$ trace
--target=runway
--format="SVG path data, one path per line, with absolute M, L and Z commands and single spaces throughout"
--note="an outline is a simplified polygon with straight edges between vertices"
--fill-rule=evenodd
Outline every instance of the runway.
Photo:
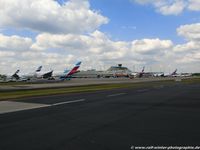
M 179 83 L 171 85 L 147 88 L 131 89 L 132 88 L 101 91 L 90 93 L 63 95 L 47 96 L 43 97 L 22 99 L 17 101 L 19 103 L 35 104 L 45 106 L 32 109 L 21 110 L 8 113 L 4 113 L 0 115 L 0 149 L 5 150 L 54 150 L 125 150 L 129 150 L 134 146 L 198 146 L 200 137 L 200 91 L 200 84 L 186 84 Z
M 37 80 L 29 82 L 17 82 L 17 84 L 13 83 L 14 84 L 4 84 L 0 86 L 0 91 L 7 91 L 24 90 L 35 89 L 54 88 L 71 87 L 76 86 L 95 85 L 105 84 L 124 83 L 132 83 L 147 82 L 158 81 L 175 80 L 180 79 L 179 77 L 175 78 L 171 77 L 162 78 L 156 77 L 158 78 L 137 78 L 133 79 L 125 78 L 74 78 L 70 80 L 62 81 L 41 80 Z M 187 79 L 187 77 L 183 77 L 182 79 Z M 190 78 L 192 78 L 191 76 Z

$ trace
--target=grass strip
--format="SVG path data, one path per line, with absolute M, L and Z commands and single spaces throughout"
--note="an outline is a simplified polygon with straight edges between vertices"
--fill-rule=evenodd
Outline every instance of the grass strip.
M 141 88 L 139 87 L 146 88 L 152 86 L 160 85 L 161 83 L 167 85 L 165 84 L 173 83 L 170 81 L 163 81 L 159 82 L 155 81 L 157 82 L 141 83 L 123 83 L 107 84 L 83 86 L 73 87 L 58 88 L 42 89 L 23 90 L 13 91 L 6 91 L 0 92 L 0 100 L 15 99 L 27 97 L 43 96 L 61 94 L 78 93 L 87 92 L 91 92 L 103 90 L 109 90 L 121 88 Z
M 123 88 L 131 88 L 135 89 L 142 88 L 147 88 L 151 87 L 172 85 L 177 84 L 177 83 L 172 80 L 168 80 L 170 81 L 158 81 L 148 82 L 130 83 L 120 83 L 106 84 L 81 86 L 74 87 L 56 88 L 36 89 L 28 90 L 30 89 L 25 90 L 9 91 L 4 91 L 0 92 L 0 100 L 17 99 L 27 97 L 31 97 L 44 96 L 62 94 L 79 93 L 88 92 L 92 92 L 104 90 L 109 90 Z M 192 79 L 185 79 L 178 83 L 184 84 L 187 84 L 200 83 L 200 78 L 194 78 Z

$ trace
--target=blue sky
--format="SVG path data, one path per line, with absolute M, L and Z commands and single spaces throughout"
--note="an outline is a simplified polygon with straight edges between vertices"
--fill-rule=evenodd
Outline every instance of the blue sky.
M 134 3 L 129 0 L 91 0 L 91 7 L 96 10 L 100 10 L 101 14 L 108 17 L 111 21 L 109 23 L 101 27 L 101 30 L 105 32 L 110 34 L 113 39 L 128 40 L 147 38 L 154 38 L 159 37 L 162 39 L 170 39 L 177 43 L 183 42 L 183 38 L 177 36 L 176 30 L 180 25 L 187 24 L 191 24 L 200 21 L 200 12 L 196 12 L 186 11 L 178 15 L 170 15 L 166 16 L 158 13 L 155 10 L 152 6 L 145 6 Z M 128 28 L 122 28 L 126 26 Z M 130 28 L 132 27 L 137 27 L 136 28 Z
M 46 70 L 55 68 L 59 71 L 72 66 L 78 60 L 84 61 L 80 69 L 85 70 L 94 68 L 100 70 L 106 70 L 109 66 L 121 63 L 131 68 L 135 67 L 138 72 L 145 64 L 147 70 L 169 72 L 177 68 L 179 72 L 200 72 L 200 4 L 199 0 L 99 0 L 60 0 L 56 1 L 52 0 L 8 0 L 10 1 L 0 0 L 0 16 L 1 20 L 0 25 L 0 66 L 1 64 L 0 73 L 10 73 L 10 70 L 20 69 L 27 72 L 42 64 Z
M 109 23 L 100 27 L 101 31 L 106 33 L 114 40 L 121 40 L 130 41 L 134 39 L 153 38 L 170 39 L 177 43 L 181 43 L 185 40 L 177 35 L 176 30 L 180 25 L 189 24 L 195 23 L 200 21 L 200 12 L 185 11 L 177 16 L 178 15 L 169 15 L 167 16 L 157 13 L 153 7 L 148 5 L 144 6 L 130 1 L 131 0 L 90 0 L 91 9 L 98 11 L 104 16 L 109 17 Z M 35 32 L 31 32 L 30 30 L 20 29 L 7 28 L 1 32 L 7 35 L 12 35 L 16 34 L 18 35 L 25 36 L 33 38 L 39 33 Z M 67 0 L 56 0 L 62 5 Z

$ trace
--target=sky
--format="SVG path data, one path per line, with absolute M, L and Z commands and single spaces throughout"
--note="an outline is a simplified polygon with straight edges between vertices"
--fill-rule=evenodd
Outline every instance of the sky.
M 43 65 L 44 70 L 50 70 L 61 71 L 67 68 L 71 68 L 78 61 L 83 61 L 80 70 L 96 69 L 101 70 L 109 69 L 109 67 L 120 63 L 134 71 L 140 71 L 144 65 L 147 71 L 161 71 L 167 73 L 171 72 L 177 68 L 179 72 L 200 72 L 200 0 L 33 0 L 0 0 L 0 74 L 11 74 L 18 69 L 24 73 L 33 72 L 38 66 Z

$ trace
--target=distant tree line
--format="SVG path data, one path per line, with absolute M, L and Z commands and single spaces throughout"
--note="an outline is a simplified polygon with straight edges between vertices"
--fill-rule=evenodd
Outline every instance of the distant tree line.
M 200 73 L 193 73 L 192 76 L 200 76 Z
M 5 80 L 7 76 L 5 75 L 0 74 L 0 79 L 1 79 Z

